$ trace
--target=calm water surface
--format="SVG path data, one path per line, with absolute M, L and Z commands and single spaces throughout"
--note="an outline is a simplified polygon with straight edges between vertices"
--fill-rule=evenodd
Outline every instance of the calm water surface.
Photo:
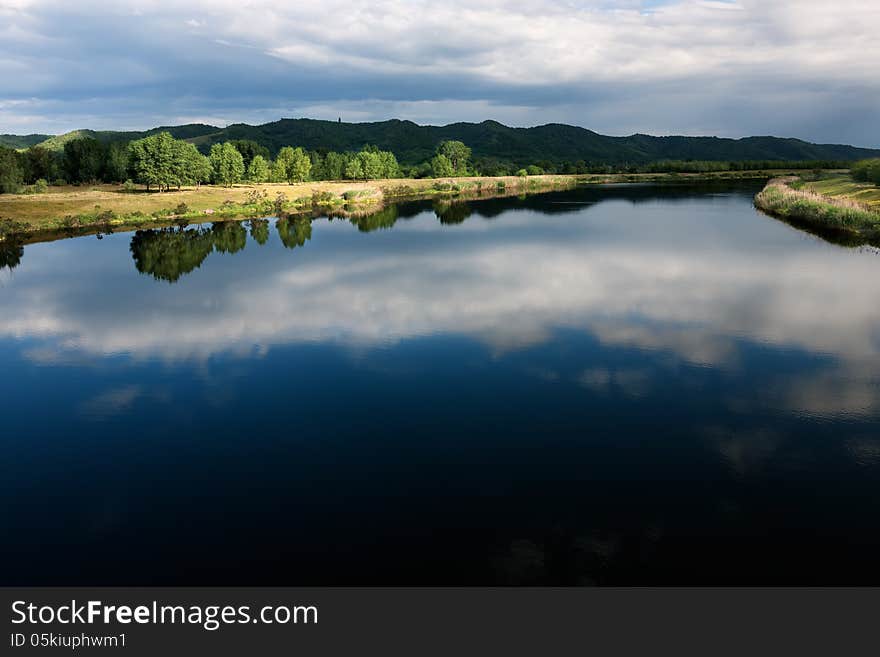
M 433 584 L 880 583 L 880 256 L 873 250 L 836 247 L 754 211 L 752 186 L 706 188 L 623 186 L 455 204 L 412 203 L 360 220 L 273 221 L 81 238 L 26 246 L 17 267 L 0 270 L 0 407 L 2 414 L 0 584 Z

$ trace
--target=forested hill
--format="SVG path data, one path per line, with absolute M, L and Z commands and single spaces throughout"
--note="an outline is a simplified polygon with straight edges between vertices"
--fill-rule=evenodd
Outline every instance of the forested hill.
M 413 164 L 425 161 L 433 155 L 439 142 L 446 140 L 460 140 L 472 148 L 475 157 L 492 158 L 522 163 L 576 161 L 638 164 L 661 160 L 707 160 L 730 161 L 763 160 L 853 160 L 880 156 L 880 150 L 841 145 L 820 145 L 799 140 L 770 137 L 751 137 L 740 139 L 709 137 L 656 137 L 638 134 L 626 137 L 605 136 L 583 128 L 560 124 L 551 124 L 529 128 L 512 128 L 493 121 L 478 123 L 457 123 L 444 126 L 421 126 L 408 121 L 394 120 L 371 123 L 347 123 L 306 119 L 283 119 L 258 126 L 235 124 L 222 128 L 200 124 L 157 128 L 143 132 L 115 132 L 77 131 L 44 140 L 42 145 L 54 150 L 61 149 L 66 141 L 80 137 L 93 137 L 105 142 L 135 139 L 161 131 L 168 131 L 174 136 L 194 143 L 205 153 L 213 143 L 239 139 L 253 140 L 267 147 L 274 154 L 283 146 L 291 145 L 313 150 L 356 151 L 368 143 L 394 152 L 402 163 Z M 0 142 L 17 148 L 28 146 L 35 136 L 19 137 L 3 135 Z

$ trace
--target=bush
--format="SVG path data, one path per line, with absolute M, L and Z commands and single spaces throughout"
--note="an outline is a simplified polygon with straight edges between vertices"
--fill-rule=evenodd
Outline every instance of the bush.
M 529 165 L 527 168 L 527 174 L 531 176 L 538 175 L 544 175 L 544 170 L 536 165 Z
M 174 210 L 174 214 L 180 215 L 187 214 L 190 210 L 188 206 L 185 202 L 181 202 L 176 206 Z
M 869 159 L 854 163 L 851 169 L 852 178 L 859 182 L 870 182 L 876 185 L 880 186 L 880 159 Z
M 268 192 L 265 190 L 259 190 L 255 189 L 248 192 L 245 197 L 245 204 L 250 205 L 258 205 L 262 203 L 268 198 Z
M 45 193 L 48 191 L 48 182 L 44 179 L 41 178 L 35 181 L 34 188 L 34 192 L 38 194 Z
M 324 206 L 332 204 L 335 198 L 335 197 L 330 191 L 317 191 L 317 190 L 312 193 L 311 202 L 313 206 Z
M 528 176 L 528 171 L 525 169 L 519 169 L 515 174 L 519 177 L 524 178 Z
M 67 181 L 65 179 L 61 178 L 56 178 L 58 179 L 54 179 L 51 183 L 52 186 L 63 186 L 67 185 Z
M 501 180 L 496 183 L 496 189 L 498 192 L 502 192 L 506 190 L 506 185 L 505 181 Z
M 287 204 L 288 198 L 284 192 L 278 192 L 273 202 L 275 213 L 279 215 L 283 214 L 285 205 Z
M 127 179 L 122 186 L 124 191 L 130 193 L 135 191 L 136 185 L 131 179 Z

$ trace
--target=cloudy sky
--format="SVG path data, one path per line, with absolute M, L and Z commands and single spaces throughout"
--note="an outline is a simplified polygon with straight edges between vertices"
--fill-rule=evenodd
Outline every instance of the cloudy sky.
M 713 0 L 447 0 L 441 3 L 416 0 L 333 0 L 286 2 L 263 0 L 0 0 L 0 133 L 59 132 L 82 127 L 132 129 L 196 121 L 220 125 L 241 121 L 257 123 L 284 117 L 342 118 L 348 121 L 382 120 L 394 117 L 435 124 L 492 118 L 520 127 L 562 121 L 614 135 L 637 133 L 737 136 L 767 134 L 880 147 L 880 3 L 875 0 Z

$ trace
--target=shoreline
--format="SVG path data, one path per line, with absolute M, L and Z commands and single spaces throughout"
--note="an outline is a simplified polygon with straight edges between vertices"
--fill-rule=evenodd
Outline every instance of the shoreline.
M 293 184 L 278 183 L 244 184 L 231 187 L 205 186 L 164 192 L 124 191 L 121 185 L 66 188 L 37 195 L 0 195 L 0 241 L 28 244 L 84 235 L 170 226 L 277 216 L 319 216 L 330 213 L 341 217 L 357 216 L 380 210 L 389 203 L 437 198 L 463 199 L 500 197 L 539 193 L 581 185 L 635 183 L 690 183 L 769 179 L 779 172 L 759 171 L 738 171 L 691 174 L 669 174 L 544 175 L 524 177 L 470 177 L 435 179 L 394 179 L 363 181 L 318 181 Z
M 833 197 L 821 194 L 808 188 L 794 188 L 791 184 L 800 180 L 795 176 L 772 178 L 754 198 L 755 207 L 766 214 L 821 237 L 829 241 L 845 246 L 880 245 L 880 213 L 866 205 L 846 197 Z

